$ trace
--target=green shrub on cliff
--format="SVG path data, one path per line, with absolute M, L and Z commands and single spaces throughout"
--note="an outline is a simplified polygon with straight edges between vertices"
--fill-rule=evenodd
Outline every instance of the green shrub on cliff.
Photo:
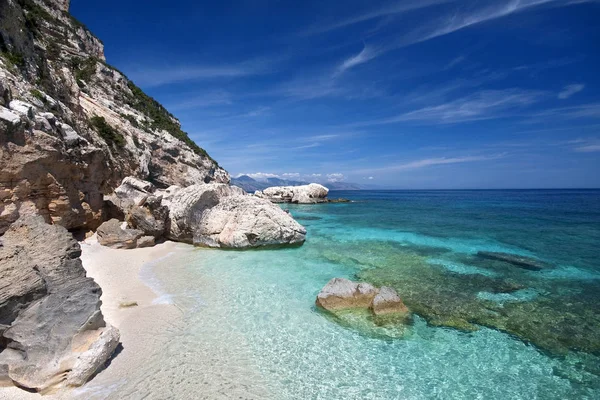
M 187 144 L 195 153 L 208 158 L 217 164 L 208 154 L 205 150 L 200 147 L 192 140 L 188 136 L 181 128 L 172 115 L 159 103 L 154 99 L 146 94 L 132 82 L 128 81 L 128 86 L 132 93 L 132 97 L 127 100 L 128 104 L 135 109 L 141 112 L 145 115 L 152 121 L 149 128 L 155 130 L 164 130 L 176 138 L 181 140 Z
M 95 116 L 90 119 L 91 125 L 106 142 L 107 144 L 112 145 L 114 144 L 118 147 L 124 147 L 125 143 L 125 139 L 120 133 L 107 123 L 104 117 L 99 116 Z
M 94 57 L 89 57 L 88 59 L 82 60 L 78 58 L 71 58 L 71 66 L 74 71 L 75 76 L 77 83 L 80 87 L 83 86 L 82 82 L 89 83 L 91 79 L 96 72 L 96 68 L 98 59 Z

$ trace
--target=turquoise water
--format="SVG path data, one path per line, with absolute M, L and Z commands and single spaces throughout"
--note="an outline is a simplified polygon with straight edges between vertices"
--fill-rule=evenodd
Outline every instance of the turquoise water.
M 202 392 L 211 380 L 222 379 L 243 388 L 243 398 L 310 399 L 600 399 L 600 372 L 596 334 L 600 336 L 600 268 L 598 245 L 600 241 L 600 191 L 426 191 L 420 192 L 337 192 L 330 196 L 351 198 L 353 203 L 286 207 L 308 229 L 308 240 L 301 248 L 261 251 L 219 251 L 181 247 L 180 252 L 153 267 L 162 289 L 183 311 L 184 318 L 171 335 L 178 338 L 160 354 L 181 371 L 195 371 L 169 393 L 173 396 L 183 393 L 193 397 L 219 398 Z M 418 314 L 399 338 L 385 332 L 342 325 L 315 308 L 314 301 L 319 290 L 333 277 L 359 278 L 395 286 L 409 307 Z M 548 268 L 538 272 L 479 258 L 476 251 L 498 251 L 534 257 L 547 263 Z M 210 352 L 218 354 L 212 365 L 236 371 L 239 381 L 196 364 Z M 458 319 L 476 330 L 452 328 Z M 150 381 L 144 388 L 152 398 L 153 386 Z M 508 281 L 515 288 L 504 291 Z

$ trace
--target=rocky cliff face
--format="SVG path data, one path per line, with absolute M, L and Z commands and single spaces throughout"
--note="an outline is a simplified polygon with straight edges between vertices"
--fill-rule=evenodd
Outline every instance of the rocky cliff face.
M 229 183 L 229 175 L 202 149 L 189 139 L 177 120 L 162 106 L 144 93 L 123 74 L 105 62 L 103 43 L 68 13 L 69 0 L 0 0 L 0 236 L 21 215 L 40 214 L 49 222 L 63 226 L 68 229 L 95 229 L 105 218 L 103 195 L 112 192 L 126 176 L 135 176 L 150 181 L 158 187 L 183 186 L 205 182 Z
M 74 238 L 62 227 L 49 225 L 39 216 L 21 218 L 13 224 L 2 238 L 0 249 L 0 382 L 13 383 L 21 387 L 42 392 L 58 385 L 82 386 L 112 354 L 119 342 L 119 331 L 106 323 L 100 310 L 101 289 L 92 279 L 87 277 L 80 258 L 81 248 Z

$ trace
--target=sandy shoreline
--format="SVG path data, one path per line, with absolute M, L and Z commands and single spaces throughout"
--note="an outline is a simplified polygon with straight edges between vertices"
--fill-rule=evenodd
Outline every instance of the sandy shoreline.
M 0 399 L 13 400 L 48 399 L 52 400 L 63 399 L 101 399 L 117 388 L 114 383 L 127 376 L 129 371 L 143 365 L 148 345 L 161 346 L 153 340 L 156 330 L 164 329 L 181 315 L 179 309 L 171 304 L 156 304 L 157 294 L 142 281 L 140 274 L 144 265 L 167 256 L 181 245 L 173 242 L 166 242 L 150 248 L 127 250 L 119 250 L 103 247 L 92 239 L 82 243 L 82 261 L 88 276 L 92 277 L 102 289 L 102 309 L 106 322 L 120 328 L 122 348 L 119 354 L 114 358 L 109 367 L 101 372 L 87 384 L 77 389 L 44 396 L 34 393 L 30 393 L 14 387 L 0 388 Z M 119 304 L 136 302 L 137 306 L 122 308 Z

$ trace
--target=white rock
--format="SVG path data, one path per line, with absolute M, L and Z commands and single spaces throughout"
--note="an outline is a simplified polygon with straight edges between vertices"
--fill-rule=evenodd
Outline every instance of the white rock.
M 194 231 L 200 223 L 203 213 L 207 210 L 217 205 L 222 198 L 235 195 L 243 195 L 246 193 L 240 188 L 224 184 L 214 183 L 209 184 L 201 184 L 193 185 L 183 189 L 175 186 L 170 187 L 163 194 L 163 205 L 167 205 L 169 209 L 170 230 L 169 237 L 173 240 L 192 242 L 194 235 Z
M 250 196 L 237 196 L 225 197 L 216 205 L 203 213 L 199 224 L 194 233 L 194 244 L 212 247 L 239 248 L 248 248 L 252 247 L 301 244 L 305 241 L 306 229 L 280 208 L 269 201 Z
M 20 100 L 12 100 L 9 104 L 9 108 L 14 111 L 29 118 L 33 118 L 34 114 L 34 106 L 28 103 L 24 102 Z
M 56 118 L 54 114 L 49 112 L 42 112 L 44 113 L 40 113 L 39 115 L 47 120 L 52 123 L 56 122 Z
M 343 309 L 358 308 L 369 308 L 378 291 L 375 287 L 367 283 L 361 283 L 355 282 L 342 278 L 332 278 L 320 292 L 317 297 L 316 304 L 321 307 L 331 311 Z
M 36 115 L 34 118 L 35 122 L 35 127 L 45 132 L 51 132 L 52 130 L 52 126 L 48 120 L 40 115 Z
M 20 121 L 20 116 L 16 114 L 5 108 L 0 106 L 0 120 L 6 121 L 7 122 L 12 125 L 17 125 Z
M 266 200 L 247 195 L 241 188 L 218 183 L 194 185 L 186 188 L 171 187 L 164 192 L 156 191 L 164 196 L 162 205 L 168 205 L 169 211 L 170 239 L 211 247 L 240 248 L 280 245 L 301 244 L 305 239 L 306 230 L 279 207 Z
M 66 144 L 69 146 L 77 145 L 79 143 L 85 140 L 80 136 L 77 133 L 70 125 L 63 123 L 57 123 L 57 126 Z
M 320 184 L 312 183 L 308 185 L 296 186 L 270 187 L 260 192 L 255 193 L 256 197 L 266 198 L 276 203 L 282 203 L 280 202 L 290 203 L 309 204 L 313 203 L 326 202 L 326 198 L 329 190 Z
M 91 345 L 87 350 L 78 356 L 72 369 L 68 374 L 67 379 L 67 384 L 71 386 L 80 386 L 86 383 L 92 375 L 100 369 L 112 355 L 119 343 L 120 337 L 119 331 L 109 324 L 108 326 L 102 329 L 98 338 Z

